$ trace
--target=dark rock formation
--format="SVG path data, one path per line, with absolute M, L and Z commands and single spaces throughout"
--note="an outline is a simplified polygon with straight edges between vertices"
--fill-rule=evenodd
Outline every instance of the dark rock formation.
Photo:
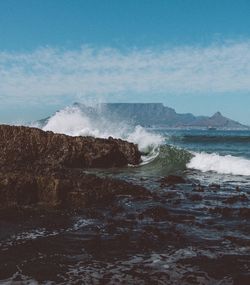
M 105 167 L 124 166 L 128 164 L 138 164 L 140 161 L 140 153 L 135 145 L 119 139 L 115 139 L 111 138 L 107 139 L 103 139 L 88 137 L 72 137 L 61 134 L 55 134 L 51 132 L 45 132 L 39 129 L 20 126 L 14 126 L 0 125 L 0 165 L 4 166 L 11 165 L 11 166 L 44 165 L 87 168 L 92 167 Z
M 30 171 L 24 171 L 24 170 L 5 173 L 0 173 L 0 208 L 4 208 L 26 206 L 43 206 L 51 208 L 69 208 L 79 209 L 88 206 L 92 206 L 99 203 L 103 205 L 112 201 L 119 195 L 131 195 L 137 197 L 146 196 L 150 196 L 150 193 L 143 187 L 133 185 L 124 181 L 107 178 L 101 178 L 94 175 L 84 173 L 80 170 L 61 169 L 60 171 L 53 171 L 49 168 L 44 171 L 33 173 Z
M 34 128 L 0 125 L 0 208 L 40 205 L 55 208 L 79 208 L 96 203 L 107 203 L 112 200 L 118 195 L 132 195 L 137 196 L 146 195 L 150 195 L 148 191 L 142 187 L 132 185 L 128 183 L 118 180 L 97 177 L 96 175 L 85 174 L 82 168 L 97 167 L 105 167 L 124 166 L 128 164 L 138 164 L 140 161 L 140 153 L 136 145 L 124 141 L 111 138 L 107 139 L 97 139 L 90 137 L 72 137 L 64 135 L 47 132 Z

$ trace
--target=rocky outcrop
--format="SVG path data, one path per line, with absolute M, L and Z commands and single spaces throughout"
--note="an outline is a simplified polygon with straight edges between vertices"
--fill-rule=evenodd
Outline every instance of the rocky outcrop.
M 151 195 L 145 188 L 137 186 L 118 180 L 107 178 L 102 178 L 92 175 L 84 173 L 84 168 L 99 167 L 105 167 L 124 166 L 128 164 L 138 164 L 140 161 L 140 153 L 136 145 L 124 141 L 111 138 L 107 139 L 97 139 L 90 137 L 72 137 L 60 134 L 55 134 L 51 132 L 46 132 L 34 128 L 0 125 L 0 208 L 4 209 L 12 207 L 27 206 L 42 206 L 54 208 L 79 208 L 92 205 L 96 203 L 107 203 L 112 200 L 118 195 L 132 195 L 137 196 L 146 195 Z
M 43 165 L 61 166 L 73 168 L 106 167 L 124 166 L 128 164 L 137 165 L 140 161 L 140 153 L 136 145 L 119 139 L 114 139 L 110 137 L 109 139 L 104 139 L 89 137 L 72 137 L 61 134 L 55 134 L 51 132 L 45 132 L 39 129 L 20 126 L 16 126 L 0 125 L 0 166 L 25 166 L 30 165 L 39 166 Z

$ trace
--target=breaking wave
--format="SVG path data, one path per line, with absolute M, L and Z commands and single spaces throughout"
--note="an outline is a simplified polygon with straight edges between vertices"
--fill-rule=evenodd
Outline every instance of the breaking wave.
M 235 175 L 250 176 L 250 160 L 244 158 L 227 155 L 223 156 L 215 153 L 210 154 L 203 152 L 199 153 L 193 153 L 194 156 L 191 159 L 189 163 L 187 163 L 187 167 L 193 169 L 199 170 L 203 172 L 206 172 L 211 171 L 216 172 L 220 174 L 230 174 Z
M 42 129 L 46 131 L 52 131 L 56 133 L 61 133 L 73 136 L 89 136 L 107 138 L 111 136 L 115 138 L 120 138 L 134 143 L 138 145 L 139 149 L 143 154 L 142 158 L 143 160 L 142 165 L 146 171 L 152 172 L 165 173 L 180 171 L 184 170 L 188 168 L 198 170 L 202 172 L 207 172 L 211 171 L 221 174 L 226 174 L 250 176 L 250 160 L 244 158 L 227 155 L 223 156 L 215 153 L 196 152 L 192 152 L 173 146 L 166 145 L 164 137 L 159 134 L 149 131 L 139 125 L 135 126 L 122 121 L 116 117 L 111 118 L 106 116 L 97 110 L 94 114 L 88 113 L 78 107 L 72 106 L 64 109 L 57 112 L 43 124 Z M 207 142 L 222 140 L 222 138 L 208 137 L 199 136 L 199 140 L 203 140 Z M 248 140 L 248 137 L 239 138 L 231 137 L 225 139 L 235 141 Z M 180 139 L 192 141 L 198 138 L 195 136 L 185 136 Z
M 181 172 L 186 169 L 186 165 L 191 159 L 193 155 L 189 151 L 175 147 L 176 146 L 165 145 L 163 145 L 159 147 L 159 152 L 157 156 L 155 158 L 145 165 L 143 165 L 143 170 L 149 174 L 153 175 L 157 174 L 158 175 L 167 175 L 173 173 Z
M 184 149 L 178 148 L 174 146 L 168 146 L 166 145 L 159 148 L 159 153 L 151 163 L 145 165 L 146 170 L 163 175 L 182 171 L 186 169 L 192 169 L 197 170 L 203 172 L 215 172 L 219 174 L 226 175 L 230 174 L 233 175 L 246 176 L 250 176 L 250 160 L 243 158 L 230 155 L 225 155 L 225 156 L 214 153 L 209 154 L 204 152 L 199 153 L 195 152 L 191 152 Z
M 46 122 L 42 129 L 46 131 L 52 131 L 56 133 L 61 133 L 73 136 L 90 136 L 103 138 L 107 138 L 111 136 L 115 138 L 120 138 L 134 143 L 138 145 L 140 151 L 146 154 L 151 154 L 153 158 L 158 154 L 157 150 L 160 145 L 164 143 L 164 139 L 161 135 L 150 132 L 140 126 L 129 126 L 126 122 L 120 121 L 116 118 L 111 119 L 109 118 L 105 118 L 105 116 L 97 112 L 95 117 L 85 113 L 77 107 L 68 107 L 64 109 L 57 112 L 50 118 Z M 144 156 L 145 160 L 149 159 L 149 156 Z

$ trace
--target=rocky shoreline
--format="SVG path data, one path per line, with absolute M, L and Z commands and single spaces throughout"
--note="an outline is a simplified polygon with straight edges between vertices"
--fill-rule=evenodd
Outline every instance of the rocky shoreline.
M 120 180 L 108 178 L 103 178 L 84 173 L 84 170 L 88 168 L 100 168 L 123 167 L 129 164 L 136 165 L 140 163 L 141 159 L 141 155 L 136 145 L 119 139 L 101 139 L 89 137 L 72 137 L 61 134 L 55 134 L 51 132 L 45 132 L 39 129 L 20 126 L 16 126 L 0 125 L 0 208 L 4 209 L 17 207 L 40 206 L 55 208 L 72 208 L 76 209 L 102 201 L 102 203 L 111 201 L 117 195 L 132 195 L 136 196 L 145 195 L 150 195 L 146 189 Z
M 248 285 L 250 274 L 250 232 L 249 217 L 250 185 L 237 186 L 236 180 L 234 184 L 220 183 L 203 184 L 189 175 L 188 170 L 182 172 L 182 176 L 174 175 L 152 177 L 144 175 L 143 169 L 122 167 L 128 164 L 136 164 L 140 162 L 140 153 L 135 145 L 111 138 L 107 140 L 82 137 L 73 138 L 31 128 L 0 126 L 0 284 L 161 284 Z M 102 170 L 94 168 L 103 166 Z

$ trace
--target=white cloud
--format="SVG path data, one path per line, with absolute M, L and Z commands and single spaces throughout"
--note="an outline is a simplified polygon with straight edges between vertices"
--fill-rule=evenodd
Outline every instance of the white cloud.
M 85 46 L 80 50 L 61 50 L 48 48 L 40 49 L 30 53 L 16 53 L 0 52 L 0 98 L 2 102 L 61 102 L 65 96 L 71 96 L 73 100 L 88 97 L 102 97 L 106 100 L 110 96 L 118 98 L 124 94 L 135 93 L 143 99 L 153 93 L 170 94 L 197 94 L 237 92 L 250 92 L 250 41 L 236 43 L 216 44 L 205 47 L 197 47 L 193 46 L 174 48 L 150 49 L 136 49 L 124 52 L 116 49 L 97 49 Z

